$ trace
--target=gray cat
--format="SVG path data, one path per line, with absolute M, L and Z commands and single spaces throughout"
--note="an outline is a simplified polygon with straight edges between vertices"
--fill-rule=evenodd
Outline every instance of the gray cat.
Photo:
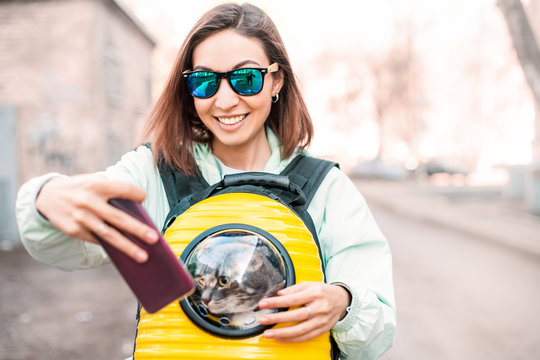
M 285 287 L 285 270 L 281 261 L 275 251 L 268 245 L 253 235 L 241 232 L 211 239 L 212 245 L 203 247 L 196 256 L 197 262 L 190 262 L 189 268 L 195 280 L 196 286 L 196 292 L 191 298 L 203 305 L 202 312 L 206 311 L 221 318 L 220 322 L 224 325 L 242 328 L 253 327 L 259 325 L 257 318 L 261 315 L 261 311 L 256 311 L 259 301 L 263 298 L 276 295 L 277 291 Z M 270 311 L 262 311 L 266 314 Z

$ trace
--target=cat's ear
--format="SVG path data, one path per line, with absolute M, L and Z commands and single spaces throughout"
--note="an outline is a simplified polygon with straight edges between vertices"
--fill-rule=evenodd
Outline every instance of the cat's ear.
M 254 272 L 255 271 L 260 270 L 263 264 L 264 259 L 265 255 L 260 253 L 261 252 L 256 252 L 251 259 L 249 269 L 250 267 L 250 272 Z
M 258 252 L 259 252 L 267 258 L 271 256 L 273 252 L 271 250 L 268 245 L 269 244 L 263 243 L 262 245 L 257 247 Z

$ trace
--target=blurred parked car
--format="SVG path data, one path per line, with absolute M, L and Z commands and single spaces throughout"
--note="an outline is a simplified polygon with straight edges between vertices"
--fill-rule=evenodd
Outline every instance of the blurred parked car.
M 471 172 L 466 169 L 462 167 L 457 166 L 441 160 L 430 160 L 430 161 L 420 164 L 416 172 L 427 174 L 425 175 L 431 176 L 437 174 L 460 175 L 466 176 Z
M 348 175 L 352 178 L 375 179 L 379 179 L 397 181 L 403 181 L 410 177 L 412 173 L 408 170 L 401 166 L 385 163 L 378 159 L 375 159 L 370 161 L 358 164 L 349 170 Z

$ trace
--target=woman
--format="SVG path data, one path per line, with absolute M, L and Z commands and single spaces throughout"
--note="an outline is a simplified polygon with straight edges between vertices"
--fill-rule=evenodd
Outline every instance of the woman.
M 148 120 L 145 134 L 152 142 L 152 150 L 144 146 L 125 155 L 119 162 L 102 173 L 69 177 L 58 174 L 48 174 L 31 180 L 22 186 L 17 199 L 17 218 L 23 243 L 31 255 L 40 261 L 64 269 L 80 269 L 94 267 L 109 261 L 93 234 L 97 234 L 139 262 L 146 262 L 148 255 L 111 227 L 105 226 L 105 221 L 154 243 L 158 236 L 148 227 L 109 205 L 108 198 L 119 197 L 140 201 L 158 226 L 162 225 L 170 208 L 156 164 L 160 158 L 170 167 L 189 175 L 200 174 L 210 184 L 216 183 L 226 174 L 247 171 L 263 171 L 277 174 L 309 145 L 312 135 L 311 120 L 298 89 L 284 45 L 271 19 L 256 6 L 225 4 L 211 10 L 203 16 L 188 35 L 180 51 L 168 81 Z M 392 345 L 395 329 L 395 320 L 390 253 L 387 242 L 375 223 L 364 200 L 344 173 L 335 167 L 325 177 L 308 209 L 317 230 L 325 269 L 326 283 L 303 282 L 284 289 L 276 296 L 262 300 L 258 305 L 262 309 L 301 307 L 267 315 L 259 320 L 266 325 L 294 322 L 296 325 L 267 329 L 262 336 L 282 342 L 304 342 L 330 330 L 344 359 L 377 359 Z

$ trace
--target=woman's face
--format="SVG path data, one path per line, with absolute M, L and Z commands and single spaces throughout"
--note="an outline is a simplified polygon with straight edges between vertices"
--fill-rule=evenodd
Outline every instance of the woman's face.
M 234 149 L 248 152 L 257 150 L 256 146 L 266 142 L 264 124 L 270 112 L 272 104 L 272 97 L 280 90 L 282 83 L 281 76 L 274 77 L 270 74 L 265 74 L 263 90 L 258 94 L 250 96 L 242 96 L 233 91 L 226 79 L 222 79 L 216 94 L 208 99 L 194 98 L 194 103 L 197 114 L 214 136 L 213 145 L 214 152 Z M 205 70 L 223 72 L 244 67 L 267 67 L 271 65 L 259 40 L 243 36 L 231 30 L 226 30 L 208 37 L 195 48 L 193 54 L 193 70 Z

